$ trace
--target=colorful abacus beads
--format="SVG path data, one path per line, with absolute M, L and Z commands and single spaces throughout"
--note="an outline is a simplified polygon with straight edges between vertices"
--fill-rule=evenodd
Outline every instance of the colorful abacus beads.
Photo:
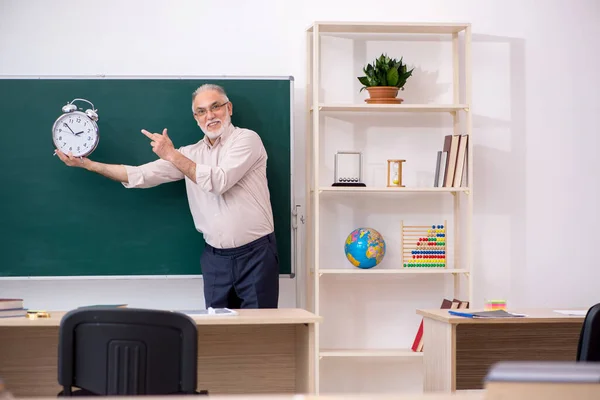
M 426 236 L 418 238 L 416 245 L 417 249 L 411 251 L 412 259 L 406 260 L 403 264 L 405 268 L 446 268 L 446 249 L 445 251 L 446 239 L 444 225 L 432 225 L 430 229 L 427 229 Z

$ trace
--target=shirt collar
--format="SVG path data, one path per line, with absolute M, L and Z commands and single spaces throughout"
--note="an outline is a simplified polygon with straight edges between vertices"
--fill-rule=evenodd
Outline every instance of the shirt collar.
M 211 144 L 209 138 L 205 135 L 203 139 L 206 145 L 210 148 L 214 147 L 215 146 L 220 143 L 223 144 L 226 142 L 231 135 L 234 130 L 235 130 L 235 126 L 231 123 L 229 125 L 220 136 L 216 139 L 212 145 Z

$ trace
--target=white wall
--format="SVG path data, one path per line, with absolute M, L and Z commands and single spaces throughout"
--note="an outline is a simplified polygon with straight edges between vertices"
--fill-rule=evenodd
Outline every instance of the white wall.
M 594 166 L 599 149 L 600 61 L 596 38 L 600 37 L 600 6 L 597 1 L 521 0 L 488 1 L 396 0 L 372 0 L 366 3 L 337 0 L 269 1 L 103 1 L 89 2 L 0 0 L 0 75 L 98 74 L 117 75 L 293 75 L 296 79 L 296 164 L 298 200 L 303 203 L 303 148 L 305 77 L 305 29 L 315 20 L 344 20 L 428 22 L 471 22 L 473 31 L 473 78 L 475 213 L 474 219 L 475 305 L 480 305 L 485 296 L 503 296 L 514 306 L 585 307 L 600 300 L 600 272 L 594 254 L 596 233 L 600 224 L 598 210 L 600 181 Z M 65 281 L 61 283 L 44 281 L 0 281 L 0 296 L 22 296 L 32 308 L 63 308 L 85 303 L 125 301 L 132 305 L 180 308 L 203 306 L 201 281 Z M 327 360 L 324 384 L 326 391 L 398 389 L 419 390 L 421 377 L 414 361 L 395 363 L 367 360 L 354 363 Z M 355 280 L 329 280 L 325 300 L 345 299 L 363 313 L 379 306 L 407 305 L 399 293 L 437 306 L 445 281 L 397 278 L 380 286 L 364 285 Z M 412 47 L 396 47 L 420 67 L 422 84 L 400 93 L 408 102 L 416 98 L 439 100 L 449 97 L 447 53 L 444 43 L 427 43 L 427 49 Z M 383 330 L 368 324 L 369 319 L 361 317 L 362 325 L 348 325 L 323 338 L 330 343 L 338 337 L 346 345 L 392 346 L 395 334 L 407 348 L 418 319 L 411 312 L 403 313 L 404 320 L 393 319 Z M 448 120 L 441 118 L 403 122 L 418 134 L 430 138 L 421 155 L 438 146 Z M 359 99 L 351 70 L 351 85 L 332 72 L 325 95 Z M 427 168 L 414 157 L 407 164 L 406 179 L 412 182 L 429 179 Z M 356 66 L 387 46 L 375 42 L 357 50 L 350 61 Z M 295 281 L 282 279 L 282 307 L 295 305 Z M 382 161 L 396 152 L 374 155 L 366 176 L 377 180 Z M 84 40 L 76 56 L 63 55 L 71 36 Z M 364 121 L 350 118 L 350 124 L 361 126 L 369 145 L 377 141 Z M 354 203 L 350 206 L 367 212 L 365 220 L 381 221 L 381 215 L 372 215 L 368 204 Z M 327 59 L 334 70 L 349 68 L 342 55 Z M 391 128 L 383 126 L 383 136 L 398 145 L 410 136 L 395 137 Z M 334 234 L 341 235 L 364 216 L 357 211 L 355 217 Z M 339 131 L 349 122 L 325 121 Z M 340 211 L 331 206 L 332 218 L 342 218 Z M 346 44 L 332 44 L 334 52 L 343 49 Z M 329 151 L 339 150 L 337 143 L 328 143 Z M 346 322 L 357 316 L 345 310 Z M 391 365 L 385 374 L 373 369 Z M 415 131 L 425 123 L 432 130 Z M 330 163 L 333 159 L 325 153 L 324 161 Z

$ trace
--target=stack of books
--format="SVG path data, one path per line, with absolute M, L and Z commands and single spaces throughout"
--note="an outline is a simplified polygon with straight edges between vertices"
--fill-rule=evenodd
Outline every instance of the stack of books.
M 0 318 L 15 317 L 25 317 L 27 314 L 27 310 L 23 306 L 23 299 L 6 299 L 0 298 Z

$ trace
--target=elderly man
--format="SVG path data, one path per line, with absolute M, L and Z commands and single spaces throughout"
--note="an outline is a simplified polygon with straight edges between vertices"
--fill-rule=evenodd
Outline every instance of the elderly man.
M 251 308 L 277 308 L 279 288 L 279 263 L 274 231 L 273 217 L 266 175 L 267 154 L 258 134 L 248 129 L 236 127 L 231 123 L 233 106 L 222 87 L 206 83 L 195 90 L 192 96 L 192 109 L 195 120 L 206 136 L 196 143 L 175 149 L 166 128 L 160 133 L 141 131 L 150 141 L 153 151 L 160 159 L 138 166 L 99 163 L 86 158 L 76 158 L 56 150 L 58 157 L 68 166 L 81 167 L 122 183 L 127 188 L 149 188 L 168 182 L 185 179 L 188 201 L 196 229 L 204 235 L 206 245 L 200 261 L 202 266 L 206 307 Z

